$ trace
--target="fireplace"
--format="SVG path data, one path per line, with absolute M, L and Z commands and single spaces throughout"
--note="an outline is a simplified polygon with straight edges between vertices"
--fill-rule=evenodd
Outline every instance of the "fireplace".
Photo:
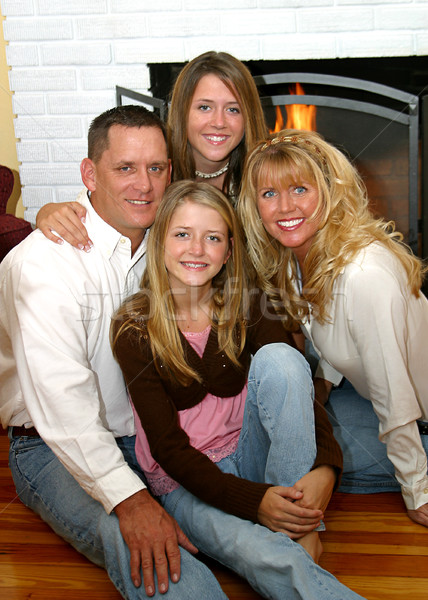
M 398 230 L 404 234 L 405 240 L 417 255 L 428 257 L 428 185 L 422 174 L 428 159 L 427 145 L 428 97 L 423 97 L 428 77 L 428 65 L 417 57 L 388 59 L 360 59 L 309 61 L 257 61 L 247 63 L 258 87 L 269 128 L 274 129 L 279 110 L 285 125 L 287 108 L 292 105 L 315 106 L 315 129 L 349 156 L 361 173 L 367 186 L 373 212 L 395 222 Z M 167 113 L 168 96 L 174 80 L 184 64 L 151 64 L 151 96 L 145 96 L 123 88 L 117 88 L 117 104 L 121 104 L 127 98 L 149 105 L 165 119 Z M 303 87 L 304 95 L 298 95 L 290 86 L 298 83 Z

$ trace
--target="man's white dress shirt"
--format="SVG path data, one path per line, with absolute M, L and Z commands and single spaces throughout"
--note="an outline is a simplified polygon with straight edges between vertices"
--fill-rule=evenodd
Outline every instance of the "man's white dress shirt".
M 84 489 L 103 504 L 108 513 L 120 502 L 143 488 L 143 483 L 129 467 L 115 441 L 115 437 L 133 435 L 135 431 L 133 415 L 121 371 L 112 354 L 109 339 L 111 316 L 124 298 L 137 291 L 145 265 L 146 236 L 135 254 L 131 258 L 131 242 L 99 217 L 92 207 L 84 189 L 76 199 L 87 208 L 86 227 L 95 247 L 87 254 L 66 244 L 52 244 L 38 229 L 11 251 L 0 265 L 0 418 L 3 426 L 34 425 L 41 436 Z
M 371 401 L 380 421 L 379 438 L 387 444 L 387 453 L 394 466 L 407 508 L 414 509 L 428 502 L 427 458 L 421 442 L 416 419 L 428 421 L 428 300 L 421 294 L 418 299 L 410 293 L 405 272 L 395 257 L 382 245 L 373 243 L 358 254 L 335 281 L 332 301 L 328 308 L 330 322 L 321 326 L 312 316 L 305 322 L 304 330 L 321 358 L 316 375 L 338 385 L 343 377 L 349 380 L 361 396 Z

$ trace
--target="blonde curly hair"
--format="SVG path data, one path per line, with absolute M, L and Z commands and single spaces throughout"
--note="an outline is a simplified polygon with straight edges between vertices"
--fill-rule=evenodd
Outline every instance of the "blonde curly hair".
M 402 241 L 403 235 L 395 230 L 394 223 L 375 218 L 370 211 L 366 188 L 358 172 L 342 152 L 327 142 L 316 132 L 297 130 L 283 130 L 256 144 L 247 156 L 237 210 L 247 235 L 248 250 L 252 261 L 259 275 L 261 285 L 286 323 L 296 320 L 301 321 L 309 314 L 309 302 L 317 319 L 322 323 L 329 320 L 328 306 L 332 296 L 334 282 L 345 266 L 350 263 L 359 251 L 373 242 L 379 242 L 394 254 L 405 270 L 411 292 L 418 297 L 426 267 Z M 283 246 L 265 230 L 258 211 L 257 201 L 258 189 L 263 181 L 269 181 L 269 185 L 280 189 L 291 184 L 298 185 L 304 181 L 315 186 L 319 195 L 318 205 L 310 219 L 319 219 L 319 226 L 304 262 L 305 279 L 303 291 L 299 291 L 299 270 L 292 249 Z

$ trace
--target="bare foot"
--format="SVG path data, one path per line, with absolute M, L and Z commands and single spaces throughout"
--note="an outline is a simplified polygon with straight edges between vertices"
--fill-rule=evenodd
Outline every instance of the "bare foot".
M 316 564 L 318 564 L 323 551 L 323 547 L 321 541 L 320 541 L 318 532 L 312 531 L 299 539 L 295 541 L 300 544 L 311 556 Z

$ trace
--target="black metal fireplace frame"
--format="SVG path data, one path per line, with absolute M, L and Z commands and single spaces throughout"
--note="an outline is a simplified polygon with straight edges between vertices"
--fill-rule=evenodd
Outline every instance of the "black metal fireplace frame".
M 165 100 L 146 95 L 120 86 L 116 86 L 116 106 L 122 106 L 123 104 L 124 98 L 128 98 L 149 106 L 152 107 L 162 120 L 162 121 L 166 121 L 168 106 L 167 101 Z

